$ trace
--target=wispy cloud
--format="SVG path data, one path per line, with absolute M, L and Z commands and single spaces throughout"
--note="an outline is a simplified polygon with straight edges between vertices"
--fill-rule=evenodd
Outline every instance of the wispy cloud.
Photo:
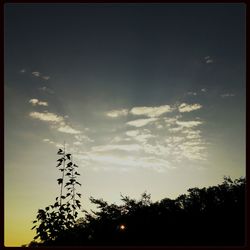
M 139 130 L 129 130 L 131 131 L 126 131 L 126 135 L 129 136 L 134 137 L 138 135 L 139 134 Z
M 127 126 L 128 125 L 136 127 L 142 127 L 157 120 L 157 118 L 147 118 L 145 119 L 139 119 L 127 122 Z
M 65 123 L 64 117 L 58 115 L 50 112 L 30 112 L 30 117 L 46 122 L 50 123 L 52 128 L 55 128 L 60 132 L 71 134 L 78 134 L 82 132 L 73 128 L 69 125 Z
M 74 136 L 77 141 L 81 143 L 92 142 L 94 142 L 94 140 L 89 138 L 87 135 L 81 134 L 76 135 Z
M 55 144 L 55 142 L 47 138 L 43 139 L 43 143 L 44 142 L 52 144 Z
M 146 130 L 143 126 L 133 130 L 128 130 L 112 139 L 109 144 L 96 145 L 91 147 L 90 150 L 80 153 L 78 152 L 78 157 L 84 162 L 85 166 L 96 170 L 109 171 L 131 171 L 136 168 L 146 168 L 160 173 L 172 168 L 176 168 L 180 162 L 192 161 L 201 161 L 206 159 L 206 145 L 202 137 L 200 130 L 197 130 L 197 126 L 203 123 L 199 121 L 180 121 L 177 117 L 170 123 L 177 126 L 178 130 L 174 134 L 169 132 L 171 128 L 168 128 L 158 134 L 157 130 L 153 126 Z M 126 143 L 123 137 L 123 133 L 127 136 L 130 141 Z
M 128 114 L 128 110 L 126 109 L 122 109 L 120 110 L 112 110 L 106 113 L 106 115 L 110 117 L 115 118 L 123 116 L 126 116 Z
M 206 158 L 204 152 L 205 147 L 204 146 L 192 145 L 191 146 L 186 144 L 182 144 L 179 146 L 182 151 L 183 156 L 189 159 L 190 160 L 205 160 Z
M 78 146 L 82 145 L 83 143 L 79 141 L 75 141 L 74 143 L 73 141 L 73 145 Z
M 178 143 L 184 140 L 184 137 L 176 136 L 169 136 L 166 140 L 167 143 Z
M 197 130 L 193 130 L 193 127 L 185 127 L 185 129 L 181 132 L 185 134 L 186 134 L 188 140 L 189 139 L 200 139 L 201 137 L 201 131 L 196 129 Z
M 125 142 L 126 143 L 131 141 L 132 139 L 128 137 L 121 135 L 113 137 L 110 141 L 111 144 L 116 143 L 124 143 Z
M 136 141 L 142 143 L 146 143 L 150 138 L 154 138 L 156 136 L 152 134 L 150 130 L 146 129 L 141 129 L 139 130 L 134 130 L 126 131 L 126 135 L 131 137 Z
M 48 103 L 44 101 L 40 101 L 37 99 L 30 99 L 29 102 L 30 103 L 34 106 L 38 106 L 36 105 L 41 106 L 48 106 Z
M 169 106 L 171 105 L 161 105 L 163 106 L 147 107 L 144 106 L 140 107 L 133 107 L 130 111 L 127 109 L 121 109 L 113 110 L 106 112 L 106 115 L 110 117 L 115 118 L 119 117 L 126 116 L 129 114 L 135 115 L 138 116 L 146 116 L 150 118 L 153 118 L 158 117 L 165 113 L 172 112 L 173 110 L 174 109 Z
M 162 129 L 163 127 L 163 125 L 161 124 L 156 124 L 156 128 L 158 129 Z
M 35 77 L 37 77 L 41 79 L 46 80 L 46 81 L 50 79 L 50 76 L 46 76 L 41 73 L 42 72 L 37 71 L 33 71 L 31 74 Z
M 43 76 L 41 77 L 45 80 L 49 80 L 50 78 L 50 76 Z
M 176 127 L 173 127 L 168 129 L 169 132 L 174 132 L 175 133 L 183 130 L 184 129 L 180 126 Z
M 87 155 L 77 155 L 80 159 L 84 160 L 87 165 L 89 164 L 93 170 L 98 171 L 98 170 L 109 171 L 132 171 L 138 168 L 145 168 L 161 173 L 174 168 L 166 159 L 161 159 L 152 155 L 143 157 L 137 156 L 133 154 L 118 155 L 113 151 L 92 151 L 87 153 Z M 131 147 L 131 151 L 129 149 L 129 153 L 132 152 L 134 147 Z
M 180 113 L 181 112 L 189 112 L 200 109 L 201 107 L 202 109 L 202 105 L 198 104 L 191 104 L 183 103 L 178 107 Z
M 202 88 L 201 91 L 202 92 L 207 92 L 207 89 L 206 88 Z
M 198 121 L 178 121 L 176 122 L 177 124 L 178 125 L 185 128 L 190 128 L 198 126 L 202 124 L 204 122 Z
M 222 98 L 233 97 L 235 96 L 235 94 L 229 93 L 224 93 L 226 94 L 221 94 L 221 96 Z
M 40 77 L 41 75 L 41 73 L 37 71 L 34 71 L 33 73 L 32 71 L 32 75 L 36 77 Z
M 138 144 L 123 144 L 125 145 L 119 144 L 111 144 L 113 145 L 108 145 L 96 146 L 92 147 L 92 151 L 96 152 L 111 151 L 117 150 L 128 151 L 137 151 L 142 150 L 142 147 Z
M 169 105 L 161 105 L 163 106 L 149 107 L 133 107 L 130 111 L 131 114 L 136 115 L 144 115 L 148 117 L 158 117 L 165 113 L 170 112 L 173 110 Z
M 185 116 L 192 115 L 185 113 L 201 108 L 201 104 L 195 104 L 177 103 L 173 108 L 169 105 L 150 107 L 135 107 L 131 109 L 114 109 L 104 114 L 112 118 L 126 117 L 126 119 L 118 119 L 119 125 L 119 129 L 111 131 L 100 137 L 96 133 L 95 141 L 84 135 L 83 132 L 72 127 L 66 122 L 65 117 L 50 113 L 49 118 L 44 118 L 44 113 L 35 115 L 36 118 L 51 123 L 53 127 L 62 132 L 74 134 L 71 144 L 75 151 L 75 157 L 79 159 L 82 165 L 91 169 L 106 171 L 131 171 L 136 168 L 147 168 L 160 173 L 172 168 L 176 167 L 183 162 L 191 161 L 190 163 L 206 159 L 206 144 L 201 131 L 201 126 L 204 122 L 197 117 L 196 119 L 184 120 Z M 147 116 L 138 119 L 126 120 L 130 117 L 141 116 Z M 168 112 L 172 112 L 167 116 L 161 115 Z M 169 107 L 162 110 L 162 107 L 167 106 Z M 46 116 L 49 116 L 47 111 Z M 163 129 L 157 129 L 158 127 Z
M 65 133 L 72 134 L 78 134 L 82 132 L 80 131 L 75 129 L 68 125 L 63 125 L 58 127 L 58 131 Z
M 26 69 L 22 69 L 18 72 L 23 73 L 27 72 L 26 71 Z
M 178 121 L 179 116 L 175 116 L 177 117 L 164 117 L 164 120 L 167 125 L 168 126 L 172 126 L 170 125 L 176 124 L 177 119 Z
M 32 112 L 29 114 L 31 118 L 37 119 L 43 121 L 57 123 L 62 122 L 64 120 L 62 116 L 59 116 L 53 113 L 47 112 Z
M 205 56 L 207 57 L 204 57 L 206 63 L 209 64 L 214 62 L 214 60 L 209 56 Z

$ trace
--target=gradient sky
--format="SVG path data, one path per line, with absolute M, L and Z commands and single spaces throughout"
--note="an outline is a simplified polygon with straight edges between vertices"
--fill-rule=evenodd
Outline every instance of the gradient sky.
M 38 209 L 53 203 L 60 190 L 56 180 L 60 175 L 56 168 L 57 150 L 66 140 L 66 149 L 72 154 L 79 167 L 83 208 L 89 210 L 91 206 L 88 200 L 91 196 L 120 204 L 120 193 L 137 199 L 145 191 L 151 194 L 152 200 L 156 201 L 166 197 L 175 198 L 189 188 L 215 185 L 222 182 L 224 175 L 237 178 L 245 175 L 245 4 L 74 4 L 5 4 L 5 77 L 5 246 L 18 246 L 30 242 L 35 234 L 30 229 Z

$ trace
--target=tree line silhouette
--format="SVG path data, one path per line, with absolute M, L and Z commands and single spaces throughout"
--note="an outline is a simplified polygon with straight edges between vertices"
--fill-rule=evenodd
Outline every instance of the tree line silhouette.
M 99 211 L 92 211 L 92 213 L 86 213 L 84 218 L 79 219 L 71 229 L 62 230 L 56 239 L 52 240 L 47 240 L 40 244 L 45 246 L 104 245 L 129 245 L 133 246 L 140 245 L 175 245 L 179 246 L 184 245 L 222 246 L 229 245 L 244 245 L 245 235 L 245 179 L 238 179 L 233 181 L 229 178 L 225 178 L 223 184 L 207 188 L 192 188 L 188 190 L 188 194 L 181 195 L 175 199 L 166 198 L 158 202 L 150 202 L 150 194 L 142 194 L 141 199 L 137 201 L 128 197 L 122 197 L 123 205 L 109 204 L 101 199 L 90 198 L 91 202 L 97 205 Z M 30 247 L 36 245 L 31 243 Z
M 80 210 L 80 201 L 76 202 L 74 188 L 76 181 L 76 176 L 72 161 L 65 165 L 66 160 L 70 160 L 71 154 L 66 154 L 64 150 L 59 152 L 62 156 L 60 165 L 66 172 L 70 178 L 64 187 L 71 191 L 67 194 L 71 198 L 64 203 L 62 201 L 64 198 L 61 186 L 60 197 L 57 197 L 57 201 L 60 200 L 60 204 L 57 202 L 53 205 L 50 212 L 49 207 L 42 211 L 38 210 L 38 219 L 41 223 L 37 226 L 35 239 L 40 238 L 40 242 L 32 241 L 28 247 L 45 246 L 162 246 L 243 246 L 245 242 L 245 188 L 246 182 L 245 178 L 241 178 L 233 180 L 229 177 L 224 177 L 222 184 L 205 188 L 190 188 L 187 193 L 179 196 L 175 199 L 166 198 L 156 202 L 152 202 L 150 194 L 143 193 L 140 199 L 136 200 L 126 196 L 121 196 L 122 205 L 109 204 L 102 199 L 96 199 L 90 196 L 90 201 L 97 206 L 97 210 L 89 212 L 82 210 L 84 217 L 76 220 L 77 210 Z M 61 185 L 63 181 L 61 180 L 57 182 Z

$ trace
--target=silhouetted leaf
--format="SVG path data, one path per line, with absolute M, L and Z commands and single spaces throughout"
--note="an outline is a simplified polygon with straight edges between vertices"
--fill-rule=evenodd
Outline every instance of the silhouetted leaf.
M 57 201 L 54 205 L 54 207 L 58 207 L 59 205 L 59 203 Z
M 71 167 L 72 166 L 72 162 L 69 162 L 67 165 L 67 167 Z
M 81 186 L 81 184 L 80 183 L 76 181 L 76 185 L 77 184 Z
M 31 229 L 32 231 L 35 227 L 36 229 L 36 225 L 32 227 Z
M 57 164 L 59 165 L 55 166 L 57 167 L 61 166 L 62 163 L 61 162 Z
M 63 150 L 61 149 L 59 149 L 57 153 L 58 155 L 62 155 L 63 154 Z
M 66 156 L 70 161 L 71 154 L 66 154 Z
M 46 212 L 42 209 L 40 209 L 39 208 L 38 213 L 43 214 Z
M 75 175 L 81 175 L 77 172 L 75 172 Z
M 57 179 L 59 185 L 64 181 L 62 180 L 64 179 L 61 178 Z
M 36 223 L 37 221 L 38 220 L 34 220 L 33 223 Z
M 79 193 L 76 194 L 80 197 L 78 198 L 81 198 L 81 194 Z
M 36 239 L 40 238 L 39 237 L 39 235 L 37 235 L 33 238 Z

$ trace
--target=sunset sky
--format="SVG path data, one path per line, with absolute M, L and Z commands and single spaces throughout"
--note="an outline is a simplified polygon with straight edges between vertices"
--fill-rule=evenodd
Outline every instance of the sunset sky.
M 59 192 L 57 181 L 61 173 L 56 169 L 57 151 L 65 141 L 67 150 L 79 166 L 80 177 L 83 209 L 90 210 L 89 196 L 120 204 L 120 193 L 138 199 L 144 191 L 150 193 L 153 202 L 167 197 L 175 198 L 192 187 L 205 187 L 221 183 L 225 175 L 234 179 L 245 175 L 245 4 L 42 4 L 5 4 L 4 16 L 5 67 L 4 71 L 5 113 L 5 246 L 18 246 L 29 243 L 35 234 L 30 230 L 38 209 L 53 203 Z

